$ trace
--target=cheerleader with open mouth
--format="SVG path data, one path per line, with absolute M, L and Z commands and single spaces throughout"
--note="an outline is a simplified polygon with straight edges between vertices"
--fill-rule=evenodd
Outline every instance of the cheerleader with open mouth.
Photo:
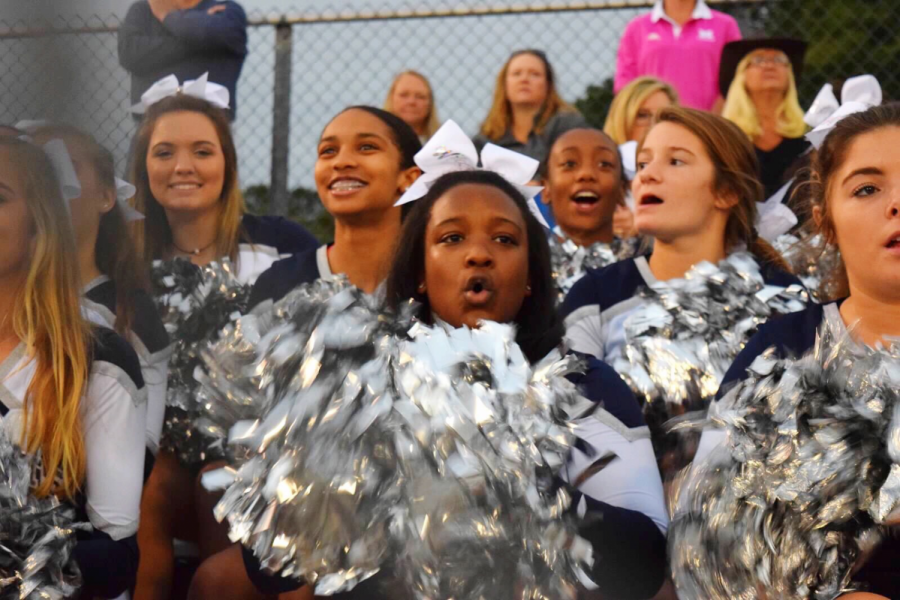
M 813 160 L 813 215 L 818 232 L 841 251 L 842 265 L 834 275 L 837 298 L 764 324 L 727 372 L 719 398 L 710 409 L 712 425 L 705 430 L 670 542 L 676 583 L 683 598 L 734 598 L 750 592 L 776 597 L 834 598 L 844 591 L 860 588 L 892 597 L 900 587 L 896 527 L 898 510 L 896 483 L 900 469 L 897 446 L 900 357 L 896 343 L 900 329 L 900 108 L 894 103 L 842 116 L 827 125 L 826 137 Z

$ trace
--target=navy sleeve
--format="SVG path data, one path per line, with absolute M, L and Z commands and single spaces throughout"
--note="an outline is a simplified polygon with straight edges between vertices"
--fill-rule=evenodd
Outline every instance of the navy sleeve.
M 116 541 L 104 533 L 95 530 L 79 537 L 72 554 L 82 574 L 83 585 L 79 595 L 86 598 L 115 598 L 135 586 L 139 559 L 139 553 L 136 535 Z
M 316 238 L 305 228 L 301 224 L 281 216 L 260 216 L 245 214 L 242 221 L 242 225 L 247 236 L 252 244 L 261 244 L 274 247 L 281 254 L 292 254 L 311 249 L 316 249 L 320 245 Z
M 625 600 L 651 599 L 661 588 L 665 580 L 667 564 L 666 555 L 666 538 L 652 520 L 642 513 L 609 505 L 584 495 L 587 507 L 584 523 L 579 528 L 579 533 L 594 548 L 594 565 L 589 574 L 603 596 Z M 577 506 L 578 500 L 572 504 Z
M 312 282 L 320 277 L 316 259 L 317 249 L 309 249 L 276 262 L 259 276 L 252 288 L 248 306 L 252 308 L 266 300 L 278 301 L 299 285 Z
M 596 284 L 593 270 L 588 270 L 582 278 L 576 282 L 566 296 L 563 302 L 558 309 L 560 316 L 564 319 L 570 314 L 579 308 L 594 304 L 598 304 L 595 288 Z
M 573 374 L 568 377 L 572 382 L 579 386 L 584 396 L 588 399 L 602 404 L 605 409 L 628 428 L 642 427 L 645 423 L 641 408 L 631 389 L 614 369 L 606 363 L 594 357 L 582 353 L 572 352 L 586 361 L 587 365 L 584 374 Z
M 798 285 L 803 286 L 802 282 L 797 276 L 786 271 L 776 265 L 769 263 L 765 263 L 761 265 L 761 274 L 766 284 L 771 285 L 785 287 L 793 285 Z
M 734 360 L 724 377 L 717 394 L 717 401 L 735 385 L 747 377 L 747 370 L 757 357 L 771 347 L 775 347 L 775 358 L 784 358 L 800 356 L 807 352 L 815 343 L 817 332 L 823 320 L 823 306 L 818 304 L 809 304 L 806 309 L 793 313 L 775 316 L 761 326 Z
M 209 7 L 173 11 L 168 14 L 163 23 L 167 30 L 178 38 L 207 51 L 216 50 L 225 50 L 240 56 L 247 55 L 247 19 L 243 8 L 235 2 L 228 1 L 213 4 L 215 7 L 224 6 L 224 10 L 212 14 L 208 14 Z
M 261 274 L 253 285 L 247 307 L 251 309 L 266 300 L 271 300 L 276 301 L 285 295 L 290 288 L 285 289 L 287 283 L 283 278 L 279 277 L 278 270 L 274 269 L 278 264 L 277 262 L 272 266 Z
M 119 30 L 117 39 L 119 63 L 132 74 L 140 75 L 149 74 L 181 61 L 189 56 L 190 50 L 187 45 L 167 32 L 152 13 L 146 0 L 142 0 L 131 5 Z
M 747 377 L 747 370 L 754 361 L 766 350 L 773 345 L 772 341 L 769 337 L 767 330 L 762 328 L 754 335 L 753 335 L 744 348 L 733 361 L 723 378 L 716 396 L 716 401 L 723 396 L 735 385 Z

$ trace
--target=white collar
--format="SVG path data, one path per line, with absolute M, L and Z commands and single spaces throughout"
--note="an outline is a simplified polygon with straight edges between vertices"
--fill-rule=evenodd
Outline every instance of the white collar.
M 651 12 L 651 20 L 655 23 L 663 19 L 680 29 L 680 28 L 666 13 L 664 9 L 664 4 L 663 0 L 657 0 Z M 708 20 L 712 18 L 712 12 L 704 0 L 698 0 L 692 13 L 692 19 L 697 19 Z
M 316 252 L 316 260 L 319 273 L 319 278 L 327 282 L 334 281 L 334 275 L 330 267 L 330 264 L 328 258 L 328 245 L 321 245 Z

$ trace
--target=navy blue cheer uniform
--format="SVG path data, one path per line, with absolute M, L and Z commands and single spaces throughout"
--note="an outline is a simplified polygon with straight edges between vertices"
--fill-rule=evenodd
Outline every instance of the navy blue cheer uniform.
M 243 236 L 238 250 L 237 279 L 243 283 L 253 284 L 259 276 L 277 262 L 293 254 L 317 247 L 318 243 L 314 236 L 301 225 L 282 217 L 270 216 L 258 216 L 245 214 L 242 219 Z
M 840 312 L 840 301 L 823 305 L 809 304 L 805 310 L 773 318 L 761 326 L 732 364 L 725 376 L 718 395 L 720 398 L 737 384 L 747 378 L 747 370 L 754 361 L 769 348 L 774 348 L 774 359 L 785 359 L 803 356 L 814 347 L 818 330 L 826 323 L 836 326 L 835 331 L 847 330 Z M 852 580 L 869 584 L 869 591 L 896 598 L 900 590 L 900 534 L 893 527 L 887 538 Z M 695 463 L 712 453 L 725 437 L 724 430 L 706 428 L 703 433 L 695 459 Z
M 598 270 L 588 269 L 585 275 L 574 285 L 560 308 L 561 314 L 565 317 L 566 337 L 574 350 L 594 356 L 612 365 L 623 356 L 625 341 L 625 324 L 628 317 L 645 305 L 646 300 L 639 295 L 641 289 L 650 287 L 658 283 L 649 266 L 647 256 L 641 256 L 617 262 Z M 760 272 L 766 285 L 785 287 L 792 285 L 802 285 L 799 279 L 771 264 L 760 263 Z
M 93 527 L 92 532 L 79 532 L 73 555 L 84 579 L 80 593 L 85 597 L 113 598 L 135 585 L 139 558 L 136 535 L 143 482 L 145 451 L 145 413 L 146 393 L 138 356 L 126 341 L 109 329 L 96 327 L 93 331 L 89 379 L 86 383 L 81 405 L 82 431 L 86 456 L 86 478 L 75 504 L 81 520 L 88 520 Z M 35 373 L 36 363 L 26 352 L 25 344 L 20 344 L 0 365 L 0 425 L 12 441 L 20 440 L 25 426 L 23 409 L 28 388 Z
M 126 332 L 126 338 L 138 356 L 147 393 L 146 412 L 146 441 L 147 455 L 145 459 L 145 475 L 149 477 L 159 446 L 165 410 L 169 359 L 172 349 L 169 338 L 158 312 L 150 296 L 142 290 L 136 290 L 133 296 L 133 312 L 130 331 Z M 86 315 L 92 323 L 114 330 L 117 311 L 116 288 L 114 282 L 103 275 L 84 286 L 82 302 Z
M 317 248 L 310 248 L 276 262 L 266 271 L 259 276 L 251 292 L 249 304 L 251 308 L 267 300 L 276 302 L 300 285 L 313 282 L 319 279 L 330 281 L 334 279 L 334 275 L 331 271 L 328 260 L 327 252 L 328 246 L 321 246 Z

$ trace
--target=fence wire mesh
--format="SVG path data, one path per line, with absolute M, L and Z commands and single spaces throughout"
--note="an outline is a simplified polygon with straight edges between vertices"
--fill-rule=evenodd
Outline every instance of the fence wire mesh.
M 394 75 L 406 69 L 418 70 L 430 78 L 441 119 L 454 118 L 468 132 L 475 135 L 489 108 L 497 72 L 512 51 L 524 48 L 544 49 L 556 71 L 562 97 L 577 104 L 590 122 L 601 125 L 612 96 L 611 84 L 619 38 L 628 22 L 652 6 L 648 1 L 546 2 L 508 0 L 448 2 L 421 0 L 415 4 L 376 0 L 369 4 L 308 1 L 306 8 L 291 10 L 259 7 L 258 0 L 244 1 L 250 19 L 248 53 L 238 85 L 238 116 L 234 126 L 239 154 L 242 186 L 256 189 L 251 198 L 264 197 L 272 176 L 273 128 L 289 127 L 288 188 L 311 188 L 317 137 L 332 115 L 348 104 L 382 105 Z M 107 15 L 56 17 L 50 23 L 27 20 L 0 23 L 0 70 L 4 76 L 0 96 L 0 123 L 11 124 L 23 119 L 45 117 L 69 121 L 90 131 L 115 154 L 123 170 L 135 125 L 130 113 L 130 75 L 120 66 L 117 55 L 117 29 L 128 6 L 121 4 Z M 900 4 L 894 0 L 710 0 L 711 7 L 735 15 L 745 37 L 767 34 L 797 36 L 810 42 L 800 92 L 802 105 L 808 105 L 821 85 L 861 73 L 878 75 L 888 99 L 900 96 L 900 40 L 891 26 L 900 16 Z M 291 27 L 291 96 L 288 123 L 276 122 L 273 116 L 276 26 Z M 309 193 L 297 193 L 293 210 L 312 206 Z

